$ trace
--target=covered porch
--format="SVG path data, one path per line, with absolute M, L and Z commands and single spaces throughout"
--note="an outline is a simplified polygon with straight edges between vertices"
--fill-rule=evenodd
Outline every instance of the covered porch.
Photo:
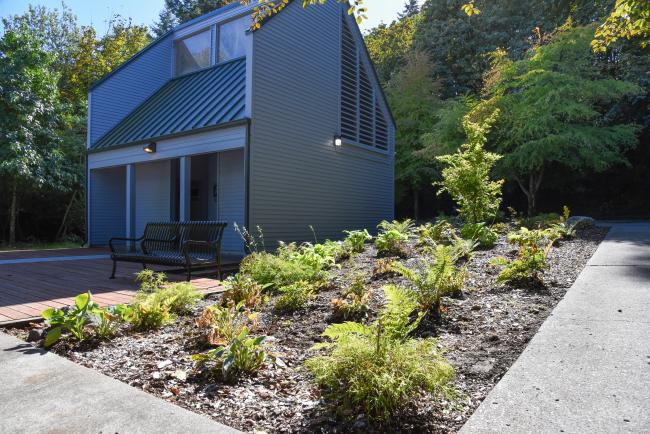
M 245 226 L 246 183 L 245 172 L 245 152 L 243 147 L 207 148 L 195 147 L 191 155 L 168 155 L 165 143 L 137 146 L 138 155 L 125 164 L 114 164 L 109 154 L 117 151 L 110 151 L 89 155 L 88 216 L 88 242 L 91 247 L 105 247 L 112 237 L 138 238 L 143 234 L 146 224 L 150 222 L 195 221 L 220 221 L 228 224 L 222 242 L 222 253 L 230 257 L 244 255 L 243 240 L 234 228 Z M 195 142 L 198 138 L 189 136 L 184 141 Z

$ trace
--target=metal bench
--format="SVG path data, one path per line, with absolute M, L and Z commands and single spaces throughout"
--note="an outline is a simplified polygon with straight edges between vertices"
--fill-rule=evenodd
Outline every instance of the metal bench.
M 187 273 L 187 281 L 191 280 L 192 270 L 200 268 L 216 267 L 218 278 L 221 279 L 221 242 L 227 223 L 206 221 L 199 222 L 148 223 L 141 238 L 126 238 L 118 237 L 112 238 L 109 242 L 113 264 L 111 279 L 115 278 L 117 262 L 141 263 L 144 269 L 149 265 L 175 266 L 183 268 Z

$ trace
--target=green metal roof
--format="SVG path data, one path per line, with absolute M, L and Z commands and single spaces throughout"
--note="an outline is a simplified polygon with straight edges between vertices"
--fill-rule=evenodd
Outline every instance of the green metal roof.
M 243 119 L 246 105 L 246 60 L 241 58 L 171 80 L 131 113 L 97 142 L 91 146 L 91 150 L 101 150 L 113 147 L 144 142 L 159 138 L 224 124 Z

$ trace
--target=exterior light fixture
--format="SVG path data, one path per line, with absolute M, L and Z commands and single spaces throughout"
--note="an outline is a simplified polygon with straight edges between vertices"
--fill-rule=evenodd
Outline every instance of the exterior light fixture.
M 334 138 L 334 146 L 337 147 L 337 148 L 342 146 L 342 139 L 339 135 L 335 135 Z
M 147 153 L 151 154 L 156 152 L 156 148 L 157 144 L 154 142 L 150 142 L 152 143 L 147 144 L 143 149 L 145 153 Z

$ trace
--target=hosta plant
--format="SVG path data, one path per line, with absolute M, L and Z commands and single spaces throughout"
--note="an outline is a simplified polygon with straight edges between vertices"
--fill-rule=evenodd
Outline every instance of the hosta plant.
M 409 238 L 408 235 L 393 229 L 380 233 L 375 240 L 375 245 L 379 254 L 386 256 L 395 256 L 404 257 L 408 256 L 408 249 L 407 242 Z
M 97 304 L 92 300 L 90 291 L 75 297 L 74 304 L 65 310 L 56 308 L 50 308 L 43 311 L 42 314 L 46 324 L 51 327 L 46 336 L 44 343 L 45 347 L 49 347 L 61 338 L 63 331 L 67 332 L 75 339 L 79 341 L 85 340 L 89 336 L 86 327 L 91 323 L 90 313 L 99 308 Z
M 203 354 L 197 354 L 192 356 L 196 363 L 197 368 L 201 370 L 206 370 L 216 375 L 225 381 L 234 381 L 243 375 L 252 373 L 262 368 L 269 355 L 266 350 L 264 343 L 267 338 L 266 336 L 253 337 L 249 335 L 248 329 L 244 327 L 239 334 L 232 339 L 227 345 L 219 347 Z
M 344 241 L 345 244 L 349 245 L 353 253 L 360 253 L 364 251 L 365 247 L 365 243 L 371 241 L 372 237 L 367 230 L 363 229 L 365 230 L 349 231 L 343 232 L 347 235 Z

